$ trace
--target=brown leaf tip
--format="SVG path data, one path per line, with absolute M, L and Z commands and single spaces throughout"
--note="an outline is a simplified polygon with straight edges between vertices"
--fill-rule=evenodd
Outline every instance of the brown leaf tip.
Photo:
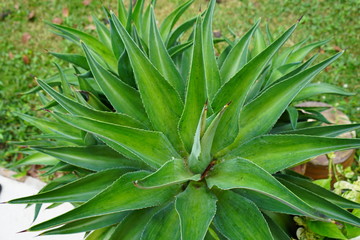
M 304 16 L 303 14 L 297 21 L 298 22 L 300 22 Z

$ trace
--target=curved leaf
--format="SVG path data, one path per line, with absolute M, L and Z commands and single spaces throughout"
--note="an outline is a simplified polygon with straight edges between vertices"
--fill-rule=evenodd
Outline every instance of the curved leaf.
M 347 139 L 333 138 L 299 135 L 282 135 L 265 135 L 254 139 L 242 145 L 230 154 L 248 159 L 260 166 L 270 173 L 274 173 L 280 170 L 294 166 L 306 160 L 319 155 L 335 151 L 337 151 L 360 147 L 360 139 Z
M 144 128 L 145 126 L 141 123 L 125 114 L 109 112 L 100 111 L 88 108 L 79 103 L 76 102 L 52 89 L 48 84 L 41 80 L 37 80 L 40 86 L 53 98 L 64 108 L 69 112 L 75 115 L 78 115 L 94 119 L 95 120 L 121 125 L 138 128 Z
M 33 147 L 33 149 L 51 156 L 69 164 L 83 168 L 95 171 L 100 171 L 111 168 L 129 167 L 146 169 L 146 165 L 141 162 L 135 160 L 131 160 L 121 155 L 117 152 L 105 145 L 92 145 L 94 146 L 80 147 L 55 147 L 51 148 L 39 147 Z
M 162 133 L 132 128 L 101 122 L 83 117 L 71 116 L 58 113 L 54 113 L 60 118 L 67 123 L 73 126 L 105 138 L 124 148 L 137 156 L 150 166 L 155 167 L 159 167 L 173 157 L 179 157 L 178 153 L 174 149 L 167 139 Z M 122 149 L 115 149 L 118 150 Z
M 133 183 L 136 180 L 146 176 L 149 173 L 142 171 L 125 174 L 116 181 L 110 186 L 90 200 L 84 204 L 66 213 L 42 223 L 35 225 L 28 230 L 35 231 L 41 230 L 81 219 L 85 219 L 91 217 L 126 211 L 140 209 L 160 205 L 170 200 L 178 192 L 179 188 L 178 186 L 174 186 L 152 189 L 140 189 L 135 187 Z
M 278 174 L 277 173 L 276 178 L 281 178 L 290 182 L 298 186 L 308 190 L 317 195 L 343 208 L 347 208 L 351 209 L 356 208 L 360 208 L 360 204 L 349 200 L 338 195 L 331 191 L 326 190 L 325 188 L 321 187 L 318 185 L 313 183 L 309 180 L 303 178 L 282 174 Z
M 279 181 L 283 184 L 295 194 L 303 199 L 303 201 L 317 209 L 319 211 L 336 220 L 345 222 L 356 226 L 360 226 L 360 218 L 353 215 L 349 212 L 326 200 L 320 197 L 304 188 L 298 186 L 284 179 L 278 178 Z
M 344 133 L 359 129 L 360 128 L 360 124 L 344 124 L 342 125 L 335 125 L 323 126 L 311 127 L 280 132 L 282 134 L 291 134 L 310 135 L 316 136 L 331 137 L 335 137 Z
M 122 212 L 120 213 L 108 214 L 108 215 L 93 217 L 76 221 L 66 224 L 58 228 L 44 232 L 40 235 L 48 235 L 69 234 L 91 231 L 97 229 L 106 227 L 120 222 L 127 216 L 127 212 Z
M 228 160 L 215 165 L 208 175 L 206 179 L 209 188 L 216 186 L 224 190 L 240 188 L 241 189 L 248 189 L 253 190 L 273 198 L 286 204 L 297 211 L 304 213 L 306 215 L 316 218 L 324 219 L 325 216 L 308 205 L 290 191 L 266 171 L 253 163 L 247 160 L 239 158 Z
M 325 83 L 312 83 L 314 84 L 310 84 L 300 91 L 299 93 L 294 100 L 295 101 L 301 101 L 305 99 L 307 99 L 313 96 L 327 94 L 334 94 L 348 96 L 352 96 L 356 94 L 344 90 L 343 88 L 329 84 Z
M 91 174 L 50 191 L 42 192 L 36 195 L 15 199 L 10 201 L 10 203 L 44 203 L 67 202 L 84 202 L 88 200 L 96 195 L 104 189 L 110 185 L 122 175 L 132 170 L 127 168 L 123 168 L 121 169 L 113 169 Z

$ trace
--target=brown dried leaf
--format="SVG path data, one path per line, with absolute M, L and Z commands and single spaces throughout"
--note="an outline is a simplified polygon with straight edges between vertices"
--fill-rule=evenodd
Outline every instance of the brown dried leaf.
M 60 18 L 57 17 L 53 19 L 52 22 L 52 23 L 57 24 L 62 24 L 63 20 L 64 19 Z
M 22 40 L 21 38 L 23 44 L 27 44 L 27 42 L 31 39 L 31 35 L 29 33 L 25 32 L 22 36 Z
M 213 36 L 216 38 L 220 38 L 222 35 L 221 31 L 217 30 L 213 31 Z
M 10 52 L 8 53 L 9 59 L 13 60 L 11 59 L 14 59 L 14 56 L 12 52 Z
M 35 11 L 33 10 L 29 12 L 31 13 L 28 14 L 28 21 L 34 21 L 36 17 Z
M 69 16 L 69 9 L 66 7 L 62 9 L 62 14 L 64 18 L 65 16 L 65 18 Z
M 92 24 L 90 24 L 86 26 L 85 29 L 88 30 L 95 30 L 96 28 L 96 26 Z
M 343 50 L 338 46 L 333 46 L 333 49 L 338 52 L 341 52 Z
M 90 4 L 91 2 L 91 0 L 85 0 L 81 3 L 86 6 Z
M 29 65 L 31 61 L 30 62 L 30 58 L 26 55 L 23 55 L 22 61 L 23 59 L 24 64 Z

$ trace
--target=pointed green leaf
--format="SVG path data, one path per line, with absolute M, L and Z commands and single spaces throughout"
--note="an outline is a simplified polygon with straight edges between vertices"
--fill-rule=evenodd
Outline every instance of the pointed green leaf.
M 117 3 L 118 17 L 120 22 L 124 25 L 126 25 L 127 19 L 127 14 L 125 6 L 123 2 L 123 0 L 118 0 Z
M 63 33 L 66 36 L 74 42 L 78 44 L 79 44 L 79 40 L 83 41 L 85 43 L 95 52 L 105 60 L 107 64 L 109 64 L 112 70 L 116 70 L 116 60 L 112 52 L 102 43 L 98 40 L 92 36 L 78 30 L 71 28 L 51 23 L 47 22 L 47 24 Z
M 58 53 L 52 52 L 48 52 L 52 55 L 60 59 L 75 65 L 82 68 L 86 70 L 90 70 L 90 69 L 85 57 L 81 55 L 75 54 Z
M 216 195 L 219 200 L 217 206 L 217 211 L 216 215 L 214 219 L 214 224 L 219 231 L 230 240 L 249 239 L 263 239 L 272 240 L 273 238 L 271 234 L 268 226 L 263 216 L 257 206 L 249 200 L 231 191 L 223 191 Z
M 224 190 L 232 189 L 236 188 L 253 190 L 282 202 L 294 209 L 307 215 L 317 218 L 322 218 L 326 217 L 308 205 L 290 191 L 266 171 L 255 164 L 247 160 L 239 158 L 234 158 L 236 159 L 227 160 L 221 163 L 215 165 L 206 178 L 209 188 L 216 186 Z
M 214 46 L 212 26 L 214 11 L 216 2 L 215 0 L 211 0 L 205 14 L 202 25 L 203 31 L 202 30 L 203 38 L 202 44 L 203 48 L 203 58 L 205 59 L 204 64 L 206 83 L 207 94 L 207 98 L 211 101 L 218 90 L 220 88 L 221 84 L 220 72 L 217 64 L 215 55 Z
M 91 218 L 83 219 L 66 224 L 58 228 L 44 232 L 40 235 L 49 235 L 70 234 L 91 231 L 97 229 L 106 227 L 120 222 L 127 216 L 127 212 L 123 212 L 119 213 L 109 214 L 108 215 L 92 217 Z
M 193 143 L 196 130 L 200 116 L 202 110 L 207 98 L 206 93 L 206 89 L 205 74 L 202 45 L 202 38 L 201 19 L 199 16 L 196 24 L 194 42 L 191 67 L 186 93 L 184 110 L 181 117 L 179 124 L 179 129 L 181 138 L 185 146 L 187 151 L 190 152 Z
M 191 171 L 196 172 L 201 172 L 201 168 L 198 166 L 200 154 L 201 154 L 201 138 L 203 135 L 205 131 L 206 125 L 207 111 L 208 111 L 207 107 L 207 103 L 206 103 L 203 108 L 195 134 L 194 139 L 194 141 L 190 155 L 188 159 L 188 164 Z
M 170 34 L 169 39 L 167 43 L 167 47 L 169 48 L 175 45 L 175 44 L 182 35 L 194 25 L 197 19 L 197 17 L 194 17 L 190 19 L 183 23 L 179 26 Z
M 151 8 L 150 37 L 151 41 L 149 41 L 149 58 L 152 63 L 164 77 L 174 88 L 182 98 L 184 98 L 185 90 L 185 83 L 176 67 L 167 50 L 161 38 L 160 34 L 156 25 L 156 20 L 154 14 L 153 8 Z
M 131 160 L 121 155 L 117 152 L 105 145 L 93 145 L 86 147 L 60 147 L 52 148 L 34 147 L 33 149 L 46 154 L 54 157 L 62 161 L 72 165 L 91 170 L 96 171 L 100 171 L 111 168 L 122 167 L 142 168 L 143 169 L 148 167 L 141 162 L 135 160 Z
M 162 133 L 158 132 L 149 131 L 111 124 L 98 121 L 82 117 L 69 116 L 64 114 L 56 113 L 55 115 L 59 116 L 65 122 L 73 126 L 105 138 L 117 144 L 141 158 L 147 165 L 154 167 L 159 167 L 169 160 L 173 157 L 179 157 L 178 153 L 175 151 L 173 147 L 167 139 Z
M 181 5 L 168 15 L 164 20 L 161 25 L 160 30 L 161 37 L 165 40 L 167 39 L 172 29 L 178 20 L 181 16 L 186 10 L 193 2 L 195 0 L 188 0 Z
M 214 216 L 216 212 L 216 204 L 217 200 L 215 196 L 209 191 L 205 185 L 191 182 L 187 187 L 185 191 L 180 194 L 176 197 L 175 206 L 180 218 L 181 234 L 181 239 L 203 240 L 206 234 Z
M 325 44 L 331 40 L 329 38 L 328 40 L 320 41 L 310 44 L 300 48 L 297 50 L 291 53 L 287 60 L 287 63 L 302 61 L 310 51 Z
M 85 44 L 81 44 L 85 53 L 92 72 L 98 84 L 113 106 L 118 112 L 125 113 L 142 122 L 147 122 L 148 119 L 142 104 L 139 93 L 134 89 L 123 82 L 114 75 L 105 69 L 95 60 Z
M 237 136 L 233 143 L 222 152 L 224 153 L 219 153 L 219 156 L 226 152 L 239 146 L 239 144 L 259 135 L 269 132 L 278 119 L 302 88 L 322 70 L 331 63 L 341 56 L 343 52 L 341 52 L 310 68 L 288 79 L 278 83 L 267 89 L 258 97 L 244 107 L 239 115 L 241 115 L 239 123 L 239 131 Z
M 229 80 L 247 63 L 248 48 L 252 36 L 258 27 L 260 22 L 260 20 L 258 20 L 253 26 L 236 44 L 231 50 L 225 59 L 220 70 L 221 77 L 222 81 L 222 83 L 226 83 Z
M 244 102 L 253 84 L 258 78 L 269 62 L 279 49 L 287 40 L 295 29 L 297 25 L 296 23 L 260 54 L 255 57 L 242 68 L 226 83 L 222 87 L 217 93 L 212 104 L 212 106 L 215 112 L 220 110 L 224 105 L 231 101 L 232 103 L 231 107 L 225 112 L 223 118 L 218 127 L 217 133 L 214 140 L 213 151 L 215 153 L 233 142 L 239 131 L 239 113 L 243 107 Z
M 298 186 L 288 181 L 281 178 L 277 179 L 295 194 L 300 197 L 301 197 L 303 201 L 317 209 L 319 211 L 336 220 L 348 223 L 356 226 L 360 226 L 360 218 L 353 215 L 349 212 L 326 200 L 320 197 L 306 189 Z
M 120 57 L 123 53 L 125 49 L 124 45 L 121 38 L 116 30 L 112 19 L 110 17 L 109 19 L 110 29 L 111 43 L 112 49 L 116 59 L 119 59 Z M 120 73 L 119 74 L 121 77 Z
M 63 71 L 61 67 L 56 63 L 54 63 L 59 72 L 60 77 L 61 81 L 61 86 L 64 93 L 64 95 L 68 96 L 72 95 L 71 94 L 70 86 L 67 80 L 66 76 Z
M 317 95 L 330 94 L 334 94 L 346 96 L 351 96 L 356 94 L 344 90 L 343 88 L 329 84 L 325 83 L 312 83 L 314 84 L 310 84 L 303 89 L 302 90 L 296 97 L 293 101 L 300 101 Z
M 139 189 L 134 186 L 133 181 L 146 176 L 148 172 L 140 171 L 138 172 L 128 173 L 122 176 L 110 186 L 90 200 L 84 204 L 66 213 L 42 223 L 35 225 L 28 230 L 33 231 L 37 231 L 52 227 L 66 223 L 95 216 L 99 216 L 113 213 L 139 209 L 160 205 L 170 200 L 178 192 L 179 188 L 178 186 L 174 186 L 152 189 Z
M 82 139 L 80 137 L 80 131 L 77 129 L 73 127 L 66 124 L 44 120 L 39 118 L 32 117 L 32 116 L 20 113 L 16 113 L 20 118 L 30 123 L 34 126 L 38 128 L 45 133 L 50 133 L 52 132 L 58 134 L 72 142 L 81 144 L 82 143 Z
M 264 37 L 260 29 L 256 29 L 254 36 L 254 44 L 253 48 L 251 52 L 252 57 L 254 57 L 258 55 L 260 53 L 268 46 L 265 45 L 267 45 L 265 41 Z
M 12 164 L 13 167 L 17 166 L 26 165 L 56 165 L 59 161 L 59 160 L 49 155 L 38 152 L 39 153 L 34 153 L 20 160 L 15 162 L 13 166 Z
M 344 133 L 356 130 L 360 128 L 360 124 L 346 124 L 342 125 L 333 125 L 321 126 L 311 127 L 293 130 L 279 132 L 282 134 L 288 134 L 307 135 L 319 136 L 328 137 L 336 137 Z
M 304 213 L 297 211 L 284 203 L 281 202 L 276 199 L 272 198 L 272 197 L 253 190 L 247 189 L 237 189 L 233 191 L 250 200 L 256 204 L 258 208 L 264 210 L 277 213 L 281 213 L 291 215 L 295 215 L 304 216 Z
M 189 169 L 185 166 L 184 159 L 174 159 L 167 162 L 162 166 L 157 171 L 142 179 L 135 181 L 135 185 L 140 188 L 155 188 L 173 184 L 182 183 L 190 180 L 199 181 L 201 176 L 199 174 L 195 175 L 189 171 Z
M 180 231 L 180 227 L 179 218 L 173 203 L 170 204 L 155 214 L 147 224 L 141 237 L 142 240 L 181 240 Z
M 193 43 L 192 41 L 187 41 L 189 42 L 186 42 L 182 44 L 177 45 L 169 49 L 168 50 L 169 55 L 174 59 L 174 58 L 178 56 L 178 54 L 182 54 L 183 52 L 191 47 L 192 47 Z
M 331 191 L 325 189 L 325 188 L 321 187 L 318 185 L 313 183 L 309 180 L 293 176 L 281 174 L 275 176 L 278 178 L 281 178 L 294 184 L 298 186 L 308 190 L 317 195 L 337 205 L 343 208 L 347 208 L 351 209 L 356 208 L 360 208 L 360 204 L 349 200 L 338 195 Z
M 87 201 L 109 186 L 122 175 L 130 171 L 128 168 L 123 168 L 121 169 L 115 169 L 107 170 L 92 174 L 86 176 L 75 181 L 62 186 L 50 191 L 43 192 L 36 195 L 15 199 L 8 202 L 10 203 L 45 203 L 68 202 L 83 202 Z
M 124 43 L 131 62 L 131 64 L 134 70 L 136 80 L 144 106 L 154 129 L 163 132 L 176 147 L 177 149 L 182 150 L 183 147 L 178 134 L 174 129 L 177 129 L 178 122 L 183 108 L 183 104 L 175 89 L 166 81 L 140 49 L 136 45 L 124 28 L 113 15 L 112 17 L 116 28 Z
M 140 33 L 142 32 L 143 22 L 142 23 L 143 17 L 143 10 L 145 1 L 143 0 L 137 0 L 133 10 L 132 19 L 134 23 L 136 28 Z
M 360 139 L 347 139 L 333 138 L 299 135 L 282 135 L 267 135 L 256 138 L 240 146 L 230 154 L 248 159 L 260 166 L 270 173 L 274 173 L 280 170 L 294 166 L 306 160 L 319 155 L 335 151 L 337 151 L 360 147 Z
M 293 129 L 296 129 L 298 120 L 298 112 L 296 108 L 291 106 L 288 106 L 290 107 L 286 107 L 288 108 L 286 109 L 290 119 L 291 124 Z
M 78 115 L 100 121 L 114 124 L 126 126 L 138 128 L 146 128 L 143 124 L 127 115 L 119 113 L 107 112 L 99 111 L 88 108 L 68 98 L 57 92 L 44 82 L 40 80 L 38 80 L 39 85 L 53 98 L 63 107 L 69 112 L 75 115 Z
M 97 17 L 93 16 L 92 18 L 94 23 L 95 23 L 96 29 L 97 32 L 100 40 L 108 49 L 111 49 L 112 47 L 111 39 L 110 35 L 110 31 Z
M 106 240 L 111 236 L 115 229 L 115 226 L 109 226 L 107 227 L 98 229 L 85 236 L 86 237 L 85 240 L 97 240 L 101 239 L 102 240 Z

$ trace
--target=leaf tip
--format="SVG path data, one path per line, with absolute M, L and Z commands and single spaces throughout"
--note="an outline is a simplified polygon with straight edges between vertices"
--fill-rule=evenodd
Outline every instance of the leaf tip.
M 29 232 L 28 229 L 27 229 L 17 232 L 17 234 L 22 233 Z
M 299 23 L 302 19 L 304 16 L 303 14 L 301 17 L 300 15 L 300 19 L 299 17 L 297 21 Z

